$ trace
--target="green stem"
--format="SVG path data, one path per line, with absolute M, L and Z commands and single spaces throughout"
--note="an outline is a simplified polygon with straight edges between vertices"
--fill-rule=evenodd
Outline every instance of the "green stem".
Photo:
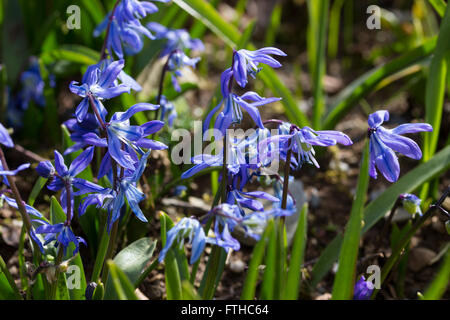
M 114 250 L 116 237 L 118 229 L 119 222 L 118 220 L 114 222 L 111 232 L 108 245 L 108 248 L 103 264 L 111 258 L 113 254 Z M 102 282 L 105 283 L 108 277 L 109 268 L 103 268 L 102 278 Z

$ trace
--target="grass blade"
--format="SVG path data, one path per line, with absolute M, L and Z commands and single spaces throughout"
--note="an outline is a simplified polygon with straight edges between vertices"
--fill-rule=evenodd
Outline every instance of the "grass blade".
M 301 278 L 301 266 L 303 262 L 305 251 L 307 236 L 307 218 L 308 208 L 307 203 L 305 203 L 300 213 L 299 219 L 294 239 L 287 278 L 286 287 L 284 294 L 284 300 L 297 300 Z
M 450 167 L 450 146 L 447 146 L 426 163 L 421 164 L 406 174 L 388 188 L 377 198 L 368 204 L 364 211 L 364 226 L 361 233 L 366 232 L 378 221 L 385 216 L 387 212 L 391 209 L 400 194 L 405 193 L 411 193 L 423 184 Z M 341 247 L 341 237 L 339 234 L 327 247 L 324 251 L 313 269 L 313 279 L 312 284 L 316 286 L 326 273 L 332 266 L 334 261 L 337 261 L 340 253 L 340 249 L 335 249 Z
M 356 191 L 356 197 L 353 202 L 350 216 L 344 236 L 342 247 L 340 251 L 339 265 L 337 273 L 333 284 L 332 297 L 333 300 L 347 300 L 352 299 L 356 273 L 356 263 L 358 254 L 362 223 L 364 203 L 365 203 L 369 180 L 369 141 L 367 140 L 365 144 Z
M 447 288 L 450 281 L 450 249 L 448 249 L 444 259 L 444 261 L 437 275 L 426 291 L 424 295 L 424 300 L 436 300 L 440 299 L 445 292 Z
M 258 242 L 255 247 L 253 251 L 247 274 L 245 280 L 241 296 L 241 300 L 253 300 L 255 296 L 256 284 L 258 279 L 259 271 L 259 267 L 263 259 L 265 251 L 266 245 L 273 230 L 274 226 L 273 221 L 270 221 L 267 226 L 262 237 Z

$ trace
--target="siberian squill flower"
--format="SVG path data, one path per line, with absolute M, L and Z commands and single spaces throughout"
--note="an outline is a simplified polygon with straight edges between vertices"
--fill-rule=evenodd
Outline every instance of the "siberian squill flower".
M 131 209 L 138 219 L 144 222 L 148 222 L 139 206 L 139 202 L 145 199 L 145 195 L 136 186 L 144 171 L 150 151 L 149 151 L 142 156 L 137 165 L 133 170 L 124 170 L 124 176 L 119 180 L 117 190 L 106 188 L 96 193 L 91 194 L 84 198 L 80 204 L 79 211 L 81 215 L 85 213 L 87 207 L 91 205 L 96 205 L 97 209 L 101 207 L 108 211 L 108 231 L 110 231 L 113 223 L 120 218 L 121 210 L 125 203 L 125 199 L 126 199 Z
M 270 137 L 260 143 L 260 146 L 265 146 L 271 143 L 275 143 L 275 147 L 266 154 L 266 158 L 272 158 L 281 150 L 285 151 L 290 150 L 297 155 L 297 168 L 301 168 L 304 163 L 309 163 L 314 165 L 318 168 L 320 167 L 315 158 L 314 159 L 315 152 L 313 146 L 322 146 L 324 147 L 336 145 L 338 143 L 346 146 L 353 144 L 350 138 L 342 132 L 329 130 L 320 131 L 316 131 L 308 127 L 300 128 L 294 125 L 287 123 L 283 123 L 280 127 L 280 135 Z
M 0 176 L 3 176 L 3 180 L 6 185 L 9 185 L 8 180 L 7 182 L 6 176 L 10 176 L 17 175 L 17 173 L 28 168 L 29 168 L 30 164 L 28 163 L 23 164 L 18 167 L 17 169 L 13 170 L 4 170 L 4 169 L 1 162 L 0 163 Z M 0 144 L 2 144 L 10 148 L 14 147 L 14 144 L 6 128 L 0 123 Z
M 84 141 L 91 145 L 108 148 L 108 153 L 102 162 L 102 166 L 106 166 L 110 168 L 110 162 L 107 161 L 109 156 L 113 158 L 120 166 L 130 169 L 135 169 L 134 165 L 137 161 L 130 150 L 139 150 L 139 148 L 145 148 L 155 150 L 167 149 L 166 145 L 160 142 L 145 138 L 153 133 L 158 131 L 163 127 L 164 123 L 158 120 L 150 121 L 140 126 L 130 125 L 130 119 L 136 112 L 155 110 L 159 108 L 159 106 L 146 103 L 138 103 L 124 112 L 117 112 L 112 116 L 110 121 L 105 124 L 108 135 L 108 139 L 100 137 L 93 132 L 83 135 Z M 142 154 L 145 152 L 139 152 Z M 101 171 L 107 171 L 103 169 Z
M 416 196 L 413 194 L 406 193 L 404 194 L 400 194 L 399 198 L 401 201 L 404 209 L 414 217 L 417 213 L 420 216 L 422 216 L 422 212 L 420 207 L 421 203 L 421 199 L 420 199 Z
M 66 255 L 68 246 L 72 243 L 76 246 L 73 252 L 73 256 L 77 254 L 79 250 L 79 244 L 82 243 L 85 245 L 87 245 L 86 241 L 80 237 L 75 235 L 71 229 L 69 224 L 65 223 L 58 223 L 53 225 L 43 220 L 33 220 L 33 222 L 41 225 L 36 228 L 35 233 L 38 234 L 44 234 L 44 246 L 48 244 L 53 241 L 56 241 L 56 248 L 61 244 L 63 248 L 64 255 Z
M 163 95 L 161 95 L 160 102 L 161 111 L 160 120 L 163 121 L 167 115 L 167 120 L 169 128 L 170 127 L 172 127 L 174 121 L 177 116 L 177 112 L 175 107 L 173 103 L 167 100 L 167 98 Z
M 426 123 L 417 123 L 403 124 L 393 129 L 386 129 L 380 125 L 389 119 L 389 112 L 385 110 L 381 110 L 369 115 L 368 119 L 370 144 L 370 155 L 369 172 L 370 176 L 376 179 L 377 175 L 376 167 L 380 171 L 389 182 L 394 182 L 398 180 L 400 172 L 400 166 L 395 151 L 415 160 L 421 159 L 422 153 L 418 145 L 412 139 L 401 136 L 402 134 L 426 131 L 433 131 L 432 126 Z
M 231 68 L 229 68 L 223 72 L 221 80 L 222 93 L 224 97 L 228 95 L 230 86 L 229 82 L 233 77 L 240 86 L 244 88 L 248 82 L 248 76 L 255 78 L 256 74 L 261 70 L 259 63 L 265 64 L 274 68 L 278 68 L 282 66 L 277 60 L 269 55 L 287 56 L 284 52 L 279 49 L 272 47 L 266 47 L 253 51 L 242 49 L 234 52 L 233 63 Z
M 188 243 L 192 244 L 192 251 L 190 259 L 190 264 L 195 263 L 200 257 L 203 251 L 208 240 L 201 225 L 199 221 L 195 219 L 185 217 L 176 223 L 167 233 L 166 238 L 166 242 L 163 249 L 160 253 L 158 258 L 159 262 L 163 261 L 168 251 L 172 246 L 177 245 L 182 249 L 186 238 L 188 238 Z
M 83 136 L 88 133 L 94 133 L 99 136 L 100 130 L 95 115 L 91 113 L 88 113 L 82 122 L 78 122 L 77 118 L 71 118 L 63 123 L 70 132 L 70 137 L 74 144 L 66 149 L 62 155 L 66 155 L 79 150 L 83 149 L 89 145 L 84 139 Z
M 208 216 L 214 217 L 214 232 L 215 238 L 211 239 L 211 242 L 227 250 L 230 249 L 237 251 L 240 249 L 240 245 L 239 241 L 232 237 L 231 233 L 237 225 L 240 225 L 243 221 L 240 208 L 237 206 L 226 203 L 222 203 L 211 210 L 208 214 Z
M 6 128 L 0 123 L 0 143 L 10 148 L 14 147 L 14 144 Z
M 204 45 L 200 39 L 192 39 L 189 34 L 185 29 L 171 29 L 164 26 L 156 22 L 150 22 L 147 26 L 148 29 L 154 32 L 155 39 L 162 40 L 166 40 L 166 41 L 160 55 L 162 57 L 168 55 L 175 50 L 179 50 L 183 51 L 187 50 L 204 51 Z
M 204 132 L 209 129 L 210 122 L 213 116 L 223 105 L 223 109 L 216 118 L 214 128 L 219 130 L 223 135 L 232 123 L 241 123 L 243 116 L 242 109 L 247 112 L 259 128 L 263 129 L 264 127 L 258 108 L 259 107 L 282 99 L 273 97 L 269 98 L 260 97 L 256 92 L 249 91 L 240 96 L 233 93 L 227 94 L 217 106 L 212 110 L 210 112 L 205 119 L 203 130 Z M 245 100 L 251 101 L 249 103 Z
M 104 121 L 107 112 L 101 101 L 104 99 L 109 99 L 117 96 L 125 92 L 130 92 L 130 86 L 124 83 L 120 84 L 116 81 L 118 76 L 124 67 L 124 59 L 110 63 L 105 69 L 100 69 L 99 64 L 89 66 L 86 72 L 83 76 L 81 85 L 78 85 L 78 82 L 72 81 L 69 86 L 71 92 L 83 98 L 83 99 L 77 107 L 75 113 L 76 117 L 79 122 L 83 121 L 87 114 L 89 107 L 91 97 L 92 98 L 95 106 Z
M 53 176 L 53 180 L 48 184 L 47 188 L 53 191 L 57 191 L 62 190 L 60 198 L 61 205 L 64 210 L 67 211 L 67 189 L 69 189 L 72 204 L 70 215 L 72 218 L 74 196 L 84 194 L 90 192 L 97 192 L 105 189 L 93 183 L 80 178 L 75 177 L 80 173 L 89 165 L 92 160 L 94 151 L 94 147 L 89 147 L 76 158 L 74 159 L 69 168 L 65 165 L 63 156 L 58 151 L 54 150 L 55 160 L 55 166 L 54 168 L 50 161 L 44 161 L 40 163 L 36 169 L 39 175 L 48 178 Z M 78 191 L 73 192 L 72 186 L 78 189 Z
M 34 101 L 38 105 L 42 107 L 45 106 L 45 102 L 44 91 L 45 84 L 40 72 L 39 65 L 37 60 L 34 56 L 31 60 L 31 64 L 29 69 L 23 72 L 20 77 L 20 80 L 22 87 L 18 95 L 21 107 L 22 110 L 26 110 L 28 107 L 30 101 Z
M 119 58 L 123 58 L 123 51 L 130 55 L 135 54 L 142 50 L 143 44 L 142 37 L 145 36 L 150 39 L 154 39 L 153 34 L 141 24 L 140 20 L 150 14 L 157 12 L 158 8 L 152 3 L 148 1 L 126 0 L 122 0 L 115 9 L 114 14 L 110 11 L 102 22 L 98 25 L 94 31 L 94 37 L 99 36 L 103 31 L 107 29 L 109 22 L 111 21 L 108 37 L 106 40 L 106 45 L 110 54 L 114 51 Z M 170 0 L 154 0 L 152 1 L 167 2 Z
M 357 282 L 355 285 L 354 290 L 354 294 L 353 299 L 356 300 L 369 300 L 372 294 L 374 287 L 373 283 L 369 281 L 366 281 L 365 277 L 361 275 L 361 277 Z

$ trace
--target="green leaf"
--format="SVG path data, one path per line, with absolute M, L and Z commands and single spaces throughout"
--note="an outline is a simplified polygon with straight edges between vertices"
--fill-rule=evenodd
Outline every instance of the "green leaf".
M 235 26 L 225 21 L 210 3 L 200 0 L 174 0 L 173 2 L 194 17 L 203 23 L 207 27 L 224 41 L 228 45 L 233 48 L 236 48 L 242 36 Z M 289 90 L 280 80 L 274 71 L 269 66 L 264 66 L 259 76 L 266 86 L 270 88 L 274 94 L 282 98 L 281 102 L 285 108 L 287 116 L 291 121 L 300 126 L 304 126 L 310 124 L 306 116 L 298 107 L 296 102 Z M 255 50 L 254 45 L 249 45 L 247 49 L 251 50 Z
M 325 73 L 326 66 L 325 53 L 326 34 L 328 19 L 329 0 L 324 0 L 318 1 L 310 0 L 307 1 L 309 14 L 308 37 L 308 56 L 310 59 L 310 66 L 313 82 L 313 127 L 318 128 L 320 127 L 325 105 L 323 87 L 323 77 Z
M 255 296 L 256 287 L 259 273 L 259 267 L 264 257 L 265 250 L 266 244 L 269 240 L 270 236 L 274 231 L 274 224 L 272 219 L 268 224 L 265 230 L 263 235 L 256 245 L 253 251 L 249 266 L 243 287 L 241 296 L 241 300 L 253 300 Z
M 50 223 L 54 225 L 54 224 L 63 223 L 65 222 L 67 218 L 65 213 L 55 196 L 51 196 L 50 209 Z
M 413 65 L 418 63 L 432 54 L 436 44 L 436 39 L 432 38 L 422 45 L 410 51 L 387 63 L 373 69 L 365 73 L 353 81 L 336 96 L 331 106 L 330 111 L 324 120 L 322 128 L 325 129 L 333 129 L 340 120 L 363 98 L 372 92 L 377 85 L 384 79 Z
M 152 257 L 156 244 L 156 240 L 150 240 L 150 238 L 142 238 L 130 244 L 118 253 L 113 260 L 115 265 L 121 269 L 121 270 L 127 277 L 133 286 L 136 286 L 141 274 Z M 105 288 L 105 300 L 109 300 L 117 298 L 114 294 L 112 280 L 109 276 Z
M 440 299 L 445 292 L 448 287 L 450 280 L 450 247 L 445 255 L 444 261 L 437 275 L 433 281 L 427 289 L 424 294 L 424 300 L 436 300 Z
M 40 177 L 39 176 L 35 183 L 28 199 L 28 204 L 31 206 L 33 206 L 36 199 L 42 189 L 45 185 L 48 180 L 48 178 Z
M 177 262 L 172 248 L 168 250 L 164 260 L 165 268 L 165 278 L 167 298 L 169 300 L 180 300 L 182 297 L 182 287 L 181 282 L 180 275 Z M 173 221 L 162 211 L 160 215 L 161 231 L 161 240 L 164 248 L 166 241 L 167 231 L 171 229 L 174 225 Z
M 429 0 L 429 2 L 439 15 L 441 17 L 443 17 L 445 13 L 446 8 L 446 4 L 444 0 Z
M 270 233 L 269 238 L 268 247 L 265 259 L 265 268 L 263 276 L 262 283 L 260 298 L 263 300 L 270 300 L 274 298 L 274 291 L 276 278 L 276 274 L 277 268 L 276 269 L 277 261 L 277 235 L 278 231 L 274 225 L 273 231 Z
M 42 61 L 46 64 L 50 64 L 56 61 L 65 60 L 70 62 L 88 66 L 98 63 L 100 57 L 100 53 L 92 49 L 79 45 L 61 45 L 57 49 L 50 51 L 45 52 L 41 54 Z
M 94 23 L 97 25 L 103 20 L 106 14 L 104 8 L 99 0 L 82 0 L 82 3 L 91 16 Z
M 423 160 L 424 162 L 428 160 L 432 157 L 436 150 L 439 136 L 442 117 L 444 97 L 446 88 L 446 76 L 448 68 L 448 64 L 450 57 L 450 43 L 448 40 L 450 37 L 450 6 L 447 6 L 441 25 L 440 30 L 429 69 L 425 95 L 425 107 L 426 111 L 425 116 L 425 121 L 433 126 L 433 132 L 424 134 L 424 141 Z
M 369 180 L 369 142 L 367 138 L 362 158 L 356 192 L 356 197 L 353 202 L 349 220 L 346 229 L 340 254 L 338 270 L 335 277 L 332 293 L 332 300 L 352 300 L 356 274 L 356 263 L 358 255 L 363 216 L 363 212 Z
M 185 300 L 201 300 L 201 298 L 196 291 L 194 287 L 189 281 L 185 280 L 182 283 L 182 299 Z
M 450 167 L 450 145 L 439 152 L 431 159 L 425 163 L 421 164 L 406 174 L 388 188 L 377 198 L 368 204 L 364 211 L 364 226 L 361 233 L 366 232 L 378 221 L 385 216 L 387 212 L 391 209 L 400 194 L 405 193 L 411 193 L 423 184 L 445 170 Z M 312 286 L 317 285 L 321 279 L 325 276 L 326 272 L 331 269 L 332 265 L 339 257 L 342 240 L 339 234 L 327 247 L 324 251 L 313 269 L 313 277 Z
M 107 265 L 109 269 L 109 275 L 108 279 L 112 279 L 111 280 L 114 290 L 114 294 L 118 299 L 123 300 L 138 300 L 138 299 L 135 293 L 135 288 L 125 274 L 112 260 L 108 260 Z
M 301 266 L 303 262 L 305 251 L 307 236 L 307 219 L 308 207 L 307 203 L 305 203 L 300 213 L 297 226 L 296 232 L 294 238 L 293 246 L 290 260 L 289 267 L 284 295 L 284 300 L 297 300 L 301 278 Z

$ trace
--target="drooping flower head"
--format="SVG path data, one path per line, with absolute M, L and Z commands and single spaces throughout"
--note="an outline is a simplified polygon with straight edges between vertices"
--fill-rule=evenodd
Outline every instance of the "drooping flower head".
M 161 95 L 160 102 L 161 110 L 160 121 L 164 121 L 167 116 L 167 122 L 169 127 L 173 127 L 173 123 L 177 116 L 177 112 L 175 107 L 173 103 L 167 100 L 167 98 L 163 95 Z
M 74 196 L 92 192 L 97 192 L 103 190 L 104 188 L 98 185 L 80 178 L 75 177 L 80 173 L 89 165 L 92 160 L 94 151 L 94 147 L 89 147 L 76 158 L 74 159 L 69 168 L 65 165 L 63 156 L 58 151 L 54 150 L 55 158 L 55 168 L 50 161 L 44 161 L 40 163 L 36 169 L 39 175 L 47 178 L 51 177 L 54 179 L 48 184 L 47 188 L 53 191 L 57 191 L 62 190 L 60 200 L 62 208 L 67 212 L 67 196 L 68 198 L 67 189 L 69 187 L 70 194 L 71 208 L 70 217 L 72 217 L 73 210 Z M 79 191 L 73 192 L 73 187 L 77 188 Z
M 14 147 L 14 144 L 6 128 L 0 123 L 0 144 L 2 144 L 7 147 L 11 148 Z
M 192 244 L 192 251 L 190 259 L 190 264 L 195 263 L 200 257 L 204 249 L 207 242 L 207 238 L 201 225 L 199 221 L 194 218 L 183 218 L 173 227 L 167 232 L 166 238 L 166 242 L 164 247 L 160 253 L 159 258 L 159 262 L 163 261 L 168 251 L 172 246 L 177 245 L 182 249 L 186 238 L 188 238 L 188 243 Z
M 266 155 L 267 158 L 272 158 L 280 154 L 286 154 L 286 150 L 292 150 L 293 153 L 297 155 L 297 169 L 301 168 L 304 163 L 309 163 L 314 165 L 318 168 L 320 167 L 314 156 L 315 152 L 313 146 L 319 146 L 326 147 L 336 145 L 336 144 L 349 145 L 353 144 L 352 140 L 345 134 L 341 132 L 329 130 L 319 131 L 314 130 L 306 126 L 302 128 L 284 122 L 279 128 L 280 135 L 271 136 L 267 140 L 260 142 L 261 150 L 264 150 L 264 146 L 273 143 L 275 145 L 273 149 L 268 151 Z
M 369 125 L 370 149 L 370 155 L 369 172 L 370 176 L 376 179 L 377 175 L 376 167 L 380 171 L 389 182 L 394 182 L 398 180 L 400 172 L 400 166 L 395 151 L 400 153 L 410 158 L 417 160 L 421 159 L 422 153 L 416 142 L 409 138 L 403 137 L 402 134 L 426 131 L 432 131 L 433 129 L 428 123 L 417 123 L 403 124 L 393 129 L 387 129 L 381 126 L 382 123 L 389 120 L 389 112 L 385 110 L 381 110 L 369 115 L 368 123 Z
M 121 60 L 124 55 L 124 50 L 127 55 L 132 55 L 140 52 L 143 47 L 143 35 L 153 40 L 154 37 L 147 28 L 146 28 L 141 24 L 140 20 L 150 14 L 157 12 L 158 8 L 152 3 L 148 1 L 128 0 L 121 0 L 113 12 L 109 12 L 102 22 L 98 25 L 94 31 L 94 36 L 97 37 L 107 28 L 110 21 L 110 28 L 106 42 L 106 46 L 111 56 L 113 51 Z M 170 0 L 151 0 L 153 1 L 164 2 L 164 3 Z
M 37 58 L 31 57 L 31 64 L 29 69 L 23 72 L 20 77 L 21 87 L 18 97 L 22 110 L 27 110 L 30 100 L 42 107 L 45 106 L 45 102 L 44 91 L 45 83 L 41 75 Z
M 353 299 L 356 300 L 369 300 L 372 294 L 374 287 L 373 283 L 369 281 L 366 281 L 365 277 L 361 275 L 361 277 L 357 282 L 355 285 L 354 290 L 354 295 Z
M 58 223 L 53 225 L 43 220 L 33 220 L 34 223 L 40 224 L 35 231 L 36 234 L 44 234 L 44 246 L 48 244 L 53 241 L 56 241 L 56 246 L 62 245 L 64 255 L 66 255 L 68 248 L 71 242 L 75 245 L 75 249 L 73 251 L 73 255 L 77 254 L 79 250 L 79 244 L 82 243 L 85 245 L 87 245 L 86 241 L 80 237 L 75 235 L 68 224 L 64 223 Z
M 261 69 L 259 66 L 260 62 L 274 68 L 278 68 L 282 66 L 277 60 L 269 55 L 287 56 L 284 52 L 279 49 L 272 47 L 266 47 L 253 51 L 242 49 L 234 52 L 233 63 L 231 67 L 223 72 L 221 82 L 222 93 L 224 97 L 230 93 L 228 88 L 230 87 L 229 81 L 234 78 L 239 85 L 243 88 L 247 85 L 249 75 L 254 78 Z
M 124 112 L 117 112 L 112 116 L 110 121 L 105 124 L 108 135 L 108 139 L 99 137 L 98 135 L 92 132 L 83 135 L 84 143 L 95 146 L 109 148 L 102 162 L 100 172 L 105 173 L 112 168 L 110 158 L 111 156 L 122 168 L 135 169 L 134 164 L 138 162 L 136 155 L 133 150 L 137 150 L 141 155 L 145 153 L 139 148 L 145 148 L 155 150 L 167 149 L 166 145 L 160 142 L 145 138 L 158 131 L 163 127 L 164 123 L 158 120 L 150 121 L 140 126 L 130 125 L 130 119 L 135 113 L 143 111 L 152 111 L 157 110 L 159 106 L 146 103 L 138 103 Z
M 162 40 L 166 41 L 162 50 L 160 56 L 163 57 L 167 55 L 176 50 L 184 51 L 187 50 L 204 51 L 204 45 L 200 39 L 192 39 L 186 29 L 171 29 L 164 26 L 156 22 L 150 22 L 147 26 L 150 30 L 154 32 L 155 39 Z
M 81 85 L 78 85 L 78 82 L 74 81 L 71 82 L 69 87 L 72 92 L 83 98 L 83 99 L 77 107 L 75 113 L 77 120 L 80 122 L 84 120 L 88 112 L 90 101 L 92 99 L 95 106 L 103 120 L 104 121 L 107 112 L 101 101 L 105 99 L 110 99 L 119 95 L 125 92 L 130 92 L 130 86 L 124 83 L 118 85 L 117 76 L 121 73 L 124 66 L 124 60 L 119 60 L 109 64 L 103 70 L 99 64 L 89 66 L 86 72 L 83 76 Z

